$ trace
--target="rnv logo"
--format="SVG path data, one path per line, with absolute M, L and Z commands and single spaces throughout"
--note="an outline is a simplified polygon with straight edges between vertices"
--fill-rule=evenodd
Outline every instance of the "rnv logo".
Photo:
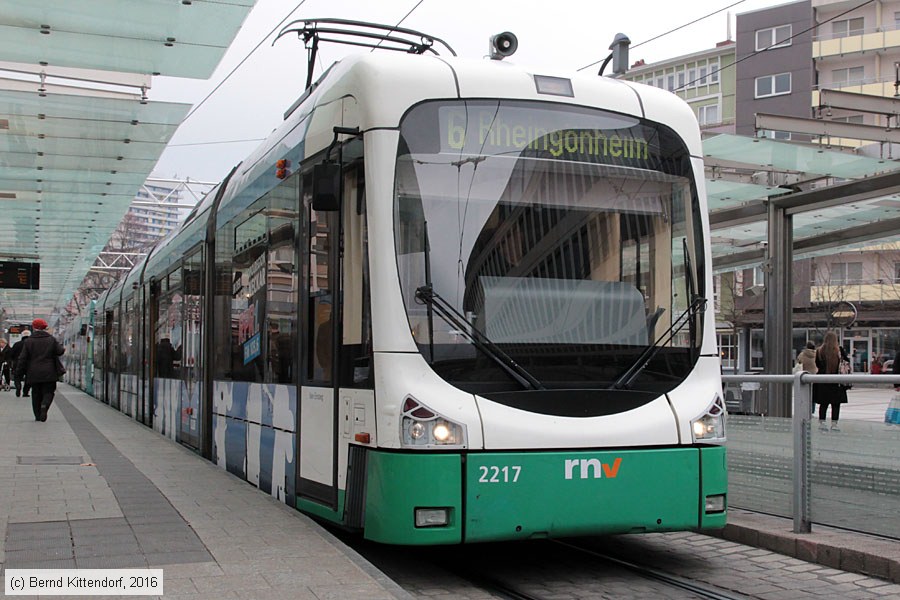
M 612 466 L 606 463 L 602 463 L 597 459 L 565 459 L 565 480 L 573 479 L 576 472 L 576 468 L 578 468 L 577 474 L 580 479 L 599 478 L 603 477 L 610 478 L 616 478 L 622 459 L 617 457 L 613 462 Z

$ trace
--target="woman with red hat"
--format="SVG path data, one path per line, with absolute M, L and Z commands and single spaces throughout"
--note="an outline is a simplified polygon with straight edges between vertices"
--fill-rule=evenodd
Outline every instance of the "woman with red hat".
M 33 334 L 26 339 L 16 364 L 16 371 L 17 379 L 21 379 L 24 374 L 31 387 L 32 407 L 36 421 L 46 421 L 49 408 L 53 401 L 56 388 L 57 381 L 61 374 L 61 362 L 58 358 L 65 353 L 65 347 L 46 331 L 48 324 L 44 319 L 37 318 L 32 321 Z

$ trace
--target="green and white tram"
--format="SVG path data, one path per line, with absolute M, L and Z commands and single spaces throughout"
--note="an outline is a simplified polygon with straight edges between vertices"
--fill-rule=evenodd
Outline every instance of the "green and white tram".
M 361 532 L 369 539 L 394 544 L 447 544 L 579 535 L 723 527 L 726 516 L 725 415 L 714 329 L 708 224 L 699 129 L 689 106 L 664 90 L 607 78 L 538 72 L 499 60 L 470 61 L 430 55 L 421 47 L 410 53 L 369 53 L 336 62 L 287 113 L 283 124 L 204 200 L 185 225 L 98 303 L 97 385 L 107 401 L 294 507 Z

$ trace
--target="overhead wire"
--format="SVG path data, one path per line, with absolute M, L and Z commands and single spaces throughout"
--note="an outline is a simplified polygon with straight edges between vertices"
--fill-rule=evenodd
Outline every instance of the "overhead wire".
M 412 9 L 409 10 L 406 15 L 399 20 L 393 27 L 395 28 L 400 26 L 425 0 L 419 0 Z M 370 50 L 370 54 L 372 52 L 380 46 L 383 40 L 379 40 L 378 44 Z M 385 36 L 389 36 L 393 32 L 392 28 Z
M 188 120 L 212 95 L 218 91 L 225 82 L 256 52 L 262 44 L 290 18 L 307 0 L 301 0 L 281 21 L 260 40 L 257 44 L 202 100 L 196 104 L 182 121 L 182 123 Z
M 674 28 L 661 34 L 655 36 L 638 44 L 630 46 L 630 50 L 649 43 L 710 17 L 715 15 L 723 11 L 743 3 L 747 0 L 738 0 L 738 1 L 715 11 Z M 601 63 L 606 58 L 602 58 L 576 70 L 581 71 Z
M 301 0 L 292 10 L 287 13 L 285 17 L 262 38 L 254 47 L 199 103 L 195 104 L 182 121 L 182 123 L 186 121 L 229 80 L 232 75 L 261 47 L 263 43 L 285 23 L 307 0 Z M 259 141 L 247 139 L 248 140 L 239 140 L 219 142 L 200 142 L 192 144 L 170 144 L 170 146 L 184 146 L 214 144 Z M 425 0 L 419 0 L 393 27 L 399 27 Z M 320 66 L 322 66 L 321 57 L 319 57 Z
M 266 138 L 245 138 L 247 139 L 227 140 L 201 142 L 174 144 L 168 144 L 168 147 L 182 147 L 193 146 L 216 145 L 221 144 L 242 143 L 257 142 L 264 141 Z

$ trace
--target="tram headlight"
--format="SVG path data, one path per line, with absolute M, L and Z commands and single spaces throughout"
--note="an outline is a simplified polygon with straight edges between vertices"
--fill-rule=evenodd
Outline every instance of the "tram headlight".
M 451 439 L 452 435 L 451 427 L 447 423 L 441 422 L 437 422 L 432 431 L 436 441 L 443 443 Z
M 698 442 L 722 444 L 726 442 L 725 423 L 726 410 L 721 396 L 717 394 L 714 398 L 712 402 L 701 416 L 691 421 L 691 430 L 693 442 Z
M 419 448 L 436 447 L 464 447 L 466 443 L 466 434 L 464 426 L 438 414 L 422 404 L 411 396 L 407 396 L 402 407 L 401 426 L 401 442 L 404 447 L 415 447 Z
M 410 437 L 415 440 L 421 439 L 425 434 L 425 427 L 422 423 L 416 422 L 412 422 L 409 428 Z

